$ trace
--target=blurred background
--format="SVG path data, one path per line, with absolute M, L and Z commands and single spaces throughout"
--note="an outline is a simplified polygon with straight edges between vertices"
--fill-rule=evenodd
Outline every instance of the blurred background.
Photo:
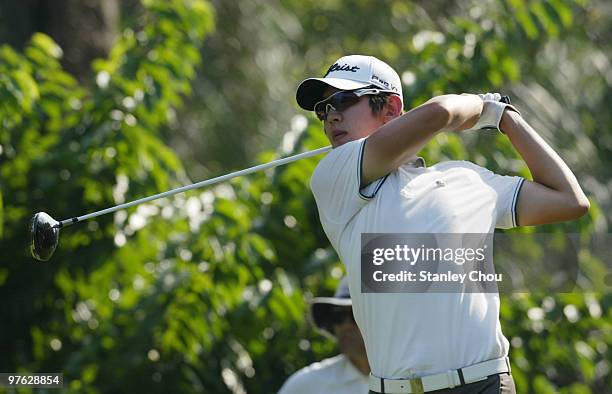
M 201 0 L 7 0 L 0 3 L 0 275 L 0 372 L 63 372 L 67 393 L 274 393 L 296 369 L 337 353 L 336 344 L 315 332 L 307 319 L 307 300 L 315 295 L 330 295 L 344 271 L 321 229 L 307 182 L 320 157 L 100 217 L 63 230 L 59 247 L 51 261 L 37 264 L 26 249 L 28 221 L 36 211 L 46 211 L 58 220 L 80 215 L 293 153 L 327 145 L 318 120 L 298 108 L 293 97 L 297 84 L 307 76 L 322 75 L 332 62 L 344 54 L 361 53 L 380 57 L 398 70 L 402 79 L 407 110 L 441 93 L 500 91 L 510 96 L 522 114 L 572 167 L 593 205 L 588 215 L 575 222 L 512 231 L 580 234 L 581 279 L 589 290 L 558 294 L 543 292 L 502 295 L 501 319 L 504 332 L 510 341 L 513 373 L 519 393 L 611 393 L 612 326 L 610 264 L 593 250 L 609 248 L 612 133 L 612 3 L 605 0 L 477 0 L 414 2 L 405 1 Z M 469 160 L 501 173 L 529 176 L 529 172 L 503 134 L 486 133 L 466 135 L 440 134 L 422 152 L 428 163 L 452 159 Z

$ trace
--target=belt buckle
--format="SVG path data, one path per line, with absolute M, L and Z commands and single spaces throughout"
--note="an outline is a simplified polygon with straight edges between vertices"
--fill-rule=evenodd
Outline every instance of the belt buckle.
M 421 394 L 425 393 L 423 386 L 423 384 L 421 378 L 415 378 L 409 380 L 412 394 Z

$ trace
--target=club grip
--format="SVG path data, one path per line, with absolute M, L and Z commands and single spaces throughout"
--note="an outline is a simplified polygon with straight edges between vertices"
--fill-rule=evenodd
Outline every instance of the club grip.
M 505 95 L 501 97 L 500 102 L 502 102 L 506 104 L 511 104 L 509 96 Z

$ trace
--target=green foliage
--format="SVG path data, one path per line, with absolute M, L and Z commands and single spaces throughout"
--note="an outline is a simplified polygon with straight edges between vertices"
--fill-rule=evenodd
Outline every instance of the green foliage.
M 262 105 L 277 92 L 269 87 L 292 84 L 310 73 L 320 74 L 329 62 L 348 52 L 370 53 L 385 59 L 402 71 L 407 110 L 438 93 L 490 90 L 509 91 L 527 118 L 536 122 L 574 164 L 581 179 L 589 175 L 589 186 L 598 191 L 610 178 L 605 166 L 612 121 L 602 105 L 607 94 L 592 76 L 572 75 L 566 86 L 557 87 L 551 50 L 585 48 L 587 41 L 580 25 L 599 10 L 582 1 L 552 1 L 429 2 L 420 5 L 403 1 L 373 2 L 308 2 L 289 0 L 274 2 L 217 2 L 217 12 L 236 12 L 236 19 L 217 21 L 217 30 L 228 36 L 219 46 L 231 54 L 236 67 L 216 53 L 199 52 L 204 38 L 213 34 L 213 11 L 206 2 L 195 0 L 146 0 L 135 24 L 122 32 L 108 58 L 94 62 L 95 82 L 90 89 L 80 86 L 60 65 L 62 51 L 49 37 L 37 33 L 21 54 L 6 46 L 0 47 L 0 198 L 0 293 L 5 301 L 2 311 L 8 324 L 0 325 L 0 371 L 63 371 L 68 393 L 130 392 L 274 393 L 289 374 L 309 363 L 337 352 L 334 343 L 316 333 L 306 319 L 308 298 L 331 293 L 343 271 L 321 228 L 308 182 L 319 158 L 308 159 L 207 189 L 149 203 L 62 230 L 60 246 L 50 263 L 34 263 L 25 250 L 27 221 L 35 211 L 44 210 L 61 219 L 150 195 L 188 182 L 181 159 L 165 144 L 164 134 L 176 130 L 182 115 L 200 111 L 203 123 L 214 126 L 201 138 L 220 140 L 216 154 L 238 167 L 230 150 L 249 150 L 237 144 L 279 112 L 275 105 Z M 556 295 L 518 294 L 502 297 L 502 326 L 511 343 L 512 368 L 519 392 L 600 393 L 612 386 L 609 364 L 612 327 L 610 294 L 572 294 Z M 467 159 L 501 173 L 529 174 L 507 139 L 501 135 L 484 134 L 463 136 L 443 133 L 421 152 L 429 163 L 450 159 Z M 259 163 L 328 144 L 316 119 L 296 115 L 279 152 L 267 151 L 258 156 Z M 608 201 L 594 197 L 590 216 L 574 223 L 544 227 L 541 231 L 579 233 L 584 240 L 606 227 Z M 562 91 L 573 84 L 593 85 L 591 99 L 577 102 Z M 257 100 L 256 111 L 220 96 L 216 83 L 234 86 L 223 92 Z M 585 129 L 570 129 L 576 120 L 555 110 L 573 105 Z M 253 71 L 253 58 L 271 69 Z M 201 71 L 217 79 L 201 81 L 196 74 Z M 597 261 L 588 275 L 603 274 Z M 221 119 L 230 117 L 234 128 L 224 128 Z M 591 146 L 596 130 L 604 143 Z M 289 77 L 275 72 L 290 66 Z M 547 113 L 537 101 L 546 96 Z M 232 29 L 244 29 L 238 41 Z M 185 100 L 194 93 L 203 101 Z M 569 67 L 578 61 L 568 57 L 565 64 Z

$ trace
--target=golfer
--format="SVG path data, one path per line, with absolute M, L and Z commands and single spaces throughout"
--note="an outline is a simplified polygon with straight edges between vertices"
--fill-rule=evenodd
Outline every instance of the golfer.
M 313 173 L 311 187 L 317 204 L 322 227 L 347 269 L 355 319 L 363 336 L 371 369 L 369 388 L 372 393 L 414 393 L 435 391 L 442 393 L 515 393 L 508 356 L 509 343 L 502 333 L 499 320 L 499 295 L 495 293 L 361 293 L 360 246 L 362 233 L 492 233 L 495 228 L 536 225 L 575 219 L 585 214 L 589 208 L 589 202 L 568 166 L 522 117 L 515 108 L 499 101 L 499 94 L 474 95 L 468 94 L 438 96 L 403 114 L 402 86 L 398 74 L 387 64 L 371 56 L 350 55 L 338 59 L 323 78 L 308 78 L 297 89 L 297 102 L 303 109 L 315 111 L 334 149 L 323 158 Z M 530 170 L 534 181 L 499 175 L 468 161 L 447 161 L 428 166 L 416 155 L 433 137 L 441 133 L 484 129 L 495 128 L 505 133 Z
M 341 353 L 337 356 L 314 363 L 298 371 L 287 379 L 278 394 L 302 394 L 321 393 L 344 394 L 366 394 L 368 390 L 368 376 L 370 369 L 362 337 L 353 317 L 351 300 L 347 281 L 345 276 L 339 284 L 333 297 L 319 297 L 312 300 L 310 308 L 311 318 L 316 327 L 325 334 L 337 340 Z

